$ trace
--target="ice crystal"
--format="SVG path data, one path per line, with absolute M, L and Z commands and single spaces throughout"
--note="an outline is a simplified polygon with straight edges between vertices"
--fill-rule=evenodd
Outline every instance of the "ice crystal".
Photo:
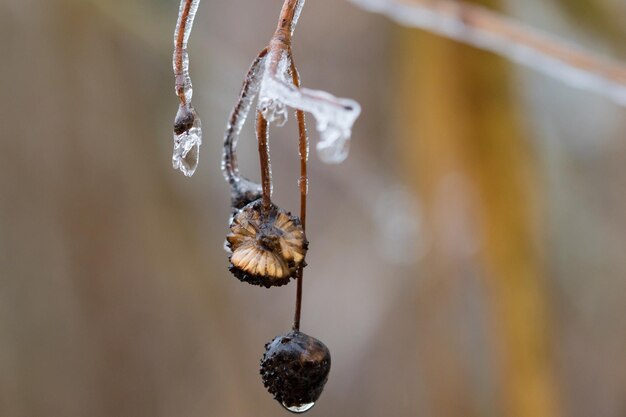
M 185 176 L 189 177 L 193 175 L 198 165 L 199 149 L 202 142 L 202 135 L 201 122 L 192 106 L 190 105 L 180 105 L 175 121 L 173 138 L 174 140 L 174 146 L 172 160 L 173 168 L 181 171 Z
M 320 140 L 316 146 L 320 159 L 324 162 L 332 164 L 343 162 L 348 157 L 349 143 L 352 132 L 352 127 L 361 110 L 359 104 L 355 101 L 350 99 L 338 98 L 326 92 L 297 87 L 287 79 L 291 63 L 289 58 L 285 53 L 278 62 L 276 72 L 271 71 L 273 63 L 269 58 L 266 61 L 259 101 L 259 108 L 264 114 L 269 122 L 279 123 L 283 122 L 284 107 L 287 106 L 311 113 L 316 119 L 316 127 L 320 135 Z

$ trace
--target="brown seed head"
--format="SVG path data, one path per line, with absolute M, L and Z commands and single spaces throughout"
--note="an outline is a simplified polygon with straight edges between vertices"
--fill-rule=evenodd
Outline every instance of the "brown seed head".
M 262 200 L 256 200 L 240 210 L 234 215 L 227 238 L 228 245 L 232 253 L 230 270 L 239 279 L 248 283 L 267 287 L 284 285 L 288 283 L 290 279 L 295 277 L 298 270 L 306 265 L 304 261 L 308 245 L 304 231 L 298 218 L 273 205 L 266 212 L 263 208 Z

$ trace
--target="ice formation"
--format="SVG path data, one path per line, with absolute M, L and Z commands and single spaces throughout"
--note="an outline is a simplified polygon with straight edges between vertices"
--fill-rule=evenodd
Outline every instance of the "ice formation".
M 286 106 L 312 113 L 316 120 L 316 127 L 320 135 L 320 140 L 316 147 L 320 158 L 323 162 L 334 164 L 343 162 L 348 157 L 349 145 L 353 125 L 361 110 L 360 105 L 354 100 L 336 97 L 326 92 L 304 88 L 297 88 L 288 78 L 291 68 L 291 62 L 286 53 L 280 57 L 275 73 L 271 67 L 273 63 L 271 59 L 266 60 L 259 100 L 259 108 L 269 121 L 280 125 L 283 121 L 282 115 L 286 113 Z
M 175 92 L 180 100 L 180 105 L 175 119 L 173 139 L 174 145 L 172 160 L 173 168 L 179 170 L 186 176 L 193 176 L 198 164 L 199 148 L 202 142 L 202 133 L 201 122 L 191 102 L 193 94 L 192 82 L 189 73 L 189 60 L 187 47 L 194 20 L 200 0 L 181 0 L 178 19 L 174 36 L 174 43 L 173 66 L 175 77 Z

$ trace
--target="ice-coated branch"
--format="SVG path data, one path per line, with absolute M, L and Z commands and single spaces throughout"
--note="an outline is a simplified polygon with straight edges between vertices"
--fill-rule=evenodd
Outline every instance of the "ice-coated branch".
M 174 50 L 173 63 L 175 78 L 175 91 L 183 105 L 190 101 L 193 93 L 191 79 L 189 75 L 189 61 L 187 47 L 193 24 L 200 0 L 181 0 L 178 18 L 174 36 Z
M 179 107 L 174 124 L 174 147 L 172 161 L 174 169 L 178 169 L 186 176 L 192 176 L 198 166 L 199 148 L 202 142 L 201 121 L 191 103 L 193 92 L 191 79 L 189 73 L 189 61 L 187 47 L 189 38 L 200 0 L 181 0 L 178 19 L 174 35 L 173 67 L 175 76 L 175 92 L 180 101 Z
M 242 180 L 238 167 L 236 149 L 240 133 L 250 111 L 251 105 L 259 90 L 262 76 L 263 66 L 267 52 L 267 47 L 259 54 L 251 65 L 245 77 L 243 85 L 238 99 L 230 115 L 224 138 L 224 146 L 222 166 L 223 174 L 225 178 L 231 185 L 235 185 Z
M 320 140 L 316 147 L 321 160 L 327 163 L 342 163 L 348 155 L 352 127 L 360 113 L 360 105 L 354 100 L 336 97 L 326 92 L 304 88 L 299 88 L 286 79 L 291 63 L 290 51 L 279 56 L 277 65 L 273 68 L 274 62 L 269 56 L 267 61 L 259 101 L 259 107 L 269 122 L 284 123 L 287 114 L 285 106 L 311 113 L 316 118 L 316 127 L 320 135 Z
M 504 56 L 514 62 L 534 69 L 561 81 L 573 87 L 602 94 L 621 106 L 626 106 L 626 64 L 600 57 L 588 51 L 482 7 L 457 0 L 348 0 L 352 3 L 366 10 L 385 15 L 402 25 L 418 28 Z
M 339 98 L 325 92 L 302 88 L 295 86 L 289 75 L 291 71 L 291 37 L 305 0 L 285 0 L 277 28 L 270 42 L 259 97 L 258 107 L 268 122 L 282 125 L 286 121 L 287 115 L 286 106 L 309 112 L 316 118 L 316 127 L 320 134 L 321 139 L 317 146 L 320 157 L 325 163 L 340 163 L 347 157 L 349 141 L 353 125 L 360 112 L 360 106 L 355 100 Z

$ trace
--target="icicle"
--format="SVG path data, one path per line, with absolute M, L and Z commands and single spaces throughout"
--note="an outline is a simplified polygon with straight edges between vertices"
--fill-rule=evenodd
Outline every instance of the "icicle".
M 181 171 L 185 176 L 189 177 L 193 175 L 198 165 L 199 148 L 202 142 L 201 137 L 202 133 L 201 128 L 201 122 L 192 106 L 180 104 L 174 126 L 174 147 L 172 159 L 173 168 Z
M 174 124 L 174 147 L 172 159 L 173 167 L 180 170 L 186 176 L 192 176 L 198 166 L 199 148 L 202 142 L 202 135 L 201 122 L 191 102 L 193 94 L 192 82 L 189 73 L 189 60 L 187 48 L 189 38 L 200 0 L 181 0 L 178 19 L 174 36 L 174 44 L 173 65 L 175 77 L 175 92 L 181 101 Z

